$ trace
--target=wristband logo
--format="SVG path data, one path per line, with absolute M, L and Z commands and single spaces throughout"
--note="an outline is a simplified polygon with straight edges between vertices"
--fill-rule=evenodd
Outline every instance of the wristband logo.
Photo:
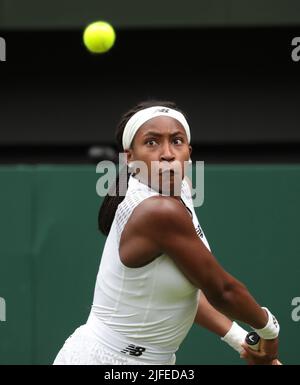
M 0 297 L 0 321 L 5 322 L 6 320 L 6 303 L 4 299 L 5 298 Z
M 4 38 L 0 37 L 0 61 L 6 61 L 6 42 Z
M 296 307 L 292 310 L 291 317 L 294 322 L 296 322 L 300 321 L 300 297 L 294 297 L 292 300 L 291 305 Z
M 278 322 L 276 318 L 275 317 L 274 315 L 273 317 L 273 323 L 276 328 L 278 328 Z

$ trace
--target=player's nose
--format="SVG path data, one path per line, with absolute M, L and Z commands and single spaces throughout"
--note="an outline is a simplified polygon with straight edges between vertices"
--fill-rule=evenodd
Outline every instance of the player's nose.
M 166 161 L 170 162 L 174 160 L 175 160 L 175 156 L 173 152 L 170 144 L 169 143 L 165 143 L 163 147 L 162 146 L 162 151 L 160 156 L 160 160 L 162 161 Z

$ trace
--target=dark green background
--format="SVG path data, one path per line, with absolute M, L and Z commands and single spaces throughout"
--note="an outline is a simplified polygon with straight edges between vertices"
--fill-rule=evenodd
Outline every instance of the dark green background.
M 85 322 L 91 306 L 95 281 L 105 238 L 97 232 L 97 214 L 101 199 L 96 193 L 96 183 L 99 177 L 94 166 L 0 166 L 0 235 L 0 296 L 6 299 L 7 321 L 0 323 L 0 364 L 50 364 L 66 338 L 76 327 Z M 246 284 L 261 305 L 268 306 L 277 316 L 281 325 L 281 338 L 280 351 L 282 361 L 289 364 L 299 364 L 300 322 L 294 322 L 291 317 L 291 299 L 300 296 L 299 278 L 300 274 L 299 218 L 300 204 L 300 165 L 234 165 L 222 165 L 205 167 L 205 204 L 196 211 L 215 255 L 226 269 Z M 195 326 L 179 350 L 177 357 L 177 364 L 240 364 L 239 356 L 215 336 Z
M 166 0 L 162 1 L 158 0 L 147 1 L 133 0 L 112 0 L 108 1 L 94 0 L 75 1 L 71 0 L 54 0 L 50 1 L 30 0 L 0 0 L 0 27 L 21 29 L 26 28 L 77 28 L 95 20 L 109 20 L 116 28 L 171 26 L 197 27 L 202 26 L 257 26 L 262 25 L 266 26 L 297 25 L 300 21 L 300 5 L 298 0 L 267 0 L 263 1 L 257 0 L 228 0 L 224 1 L 220 0 Z

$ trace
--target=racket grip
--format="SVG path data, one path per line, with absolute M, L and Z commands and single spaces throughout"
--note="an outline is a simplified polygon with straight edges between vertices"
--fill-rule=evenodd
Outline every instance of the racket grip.
M 248 333 L 245 339 L 246 344 L 253 350 L 258 351 L 259 349 L 260 342 L 260 338 L 258 334 L 257 333 L 253 331 Z
M 261 339 L 257 333 L 253 331 L 254 332 L 249 332 L 246 336 L 245 341 L 249 347 L 253 350 L 258 351 L 260 347 L 260 339 Z M 283 365 L 278 359 L 274 359 L 276 360 L 273 360 L 272 365 Z

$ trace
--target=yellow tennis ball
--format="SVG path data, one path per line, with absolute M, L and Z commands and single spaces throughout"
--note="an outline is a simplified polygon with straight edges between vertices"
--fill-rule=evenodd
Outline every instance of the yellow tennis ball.
M 91 24 L 86 27 L 84 31 L 83 38 L 84 43 L 86 47 L 90 52 L 95 53 L 103 53 L 108 51 L 114 44 L 116 36 L 113 27 L 108 23 L 103 21 L 99 21 Z

